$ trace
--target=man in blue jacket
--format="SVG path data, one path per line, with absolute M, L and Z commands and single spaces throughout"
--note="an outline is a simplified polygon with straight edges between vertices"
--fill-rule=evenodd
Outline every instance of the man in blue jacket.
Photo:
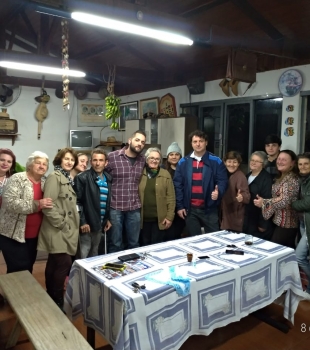
M 173 180 L 176 194 L 176 207 L 178 215 L 186 221 L 186 227 L 190 236 L 194 236 L 201 233 L 201 227 L 203 227 L 206 233 L 214 232 L 219 230 L 218 205 L 226 190 L 228 185 L 228 181 L 226 168 L 221 159 L 206 150 L 208 139 L 207 135 L 201 130 L 197 130 L 188 135 L 193 149 L 192 153 L 182 158 L 177 165 Z

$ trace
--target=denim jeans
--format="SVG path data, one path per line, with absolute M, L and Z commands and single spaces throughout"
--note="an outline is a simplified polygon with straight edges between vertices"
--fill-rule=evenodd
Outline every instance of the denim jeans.
M 84 258 L 93 257 L 98 255 L 98 249 L 100 242 L 102 234 L 101 230 L 100 232 L 80 233 L 79 238 L 79 258 L 84 259 Z
M 310 295 L 310 262 L 308 257 L 309 253 L 309 250 L 307 236 L 308 235 L 304 234 L 299 242 L 299 243 L 296 249 L 296 255 L 297 261 L 299 265 L 302 269 L 306 275 L 308 279 L 307 291 Z
M 117 252 L 123 250 L 122 242 L 123 224 L 125 227 L 127 242 L 128 246 L 124 249 L 127 249 L 139 247 L 140 223 L 140 209 L 129 211 L 122 211 L 111 208 L 110 211 L 110 221 L 112 225 L 110 229 L 107 233 L 108 241 L 108 253 Z
M 204 227 L 205 233 L 209 233 L 214 232 L 219 230 L 218 208 L 210 210 L 206 215 L 205 208 L 199 208 L 191 207 L 185 219 L 186 223 L 186 228 L 190 236 L 193 236 L 201 234 L 201 227 Z

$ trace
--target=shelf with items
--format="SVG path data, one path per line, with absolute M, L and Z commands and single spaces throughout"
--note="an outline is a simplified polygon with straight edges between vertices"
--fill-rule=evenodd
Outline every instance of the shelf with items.
M 22 134 L 8 134 L 0 133 L 0 138 L 11 138 L 12 142 L 12 146 L 14 145 L 16 138 L 20 135 Z

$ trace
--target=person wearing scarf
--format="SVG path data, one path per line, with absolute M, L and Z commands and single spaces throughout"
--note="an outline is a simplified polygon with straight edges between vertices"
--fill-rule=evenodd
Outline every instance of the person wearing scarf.
M 160 167 L 162 160 L 162 156 L 160 150 L 157 148 L 150 148 L 145 152 L 146 164 L 139 185 L 139 192 L 141 203 L 141 225 L 140 244 L 144 246 L 147 245 L 163 242 L 166 231 L 171 226 L 175 213 L 175 192 L 171 176 L 168 171 Z
M 70 175 L 70 171 L 78 164 L 78 158 L 76 152 L 71 148 L 64 148 L 58 152 L 53 161 L 54 171 L 47 178 L 44 188 L 44 198 L 51 198 L 53 202 L 53 207 L 49 209 L 43 209 L 43 219 L 39 235 L 37 250 L 49 252 L 45 273 L 45 280 L 47 292 L 61 309 L 63 306 L 63 289 L 64 283 L 72 264 L 72 256 L 76 255 L 79 233 L 79 217 L 77 209 L 76 195 L 73 189 L 74 182 Z

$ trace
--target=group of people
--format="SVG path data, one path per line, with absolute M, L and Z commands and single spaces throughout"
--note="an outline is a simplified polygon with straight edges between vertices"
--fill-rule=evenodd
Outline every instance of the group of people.
M 250 171 L 246 176 L 240 168 L 243 160 L 238 152 L 230 151 L 221 159 L 207 151 L 208 137 L 203 131 L 197 130 L 191 133 L 189 137 L 193 151 L 182 158 L 182 151 L 176 142 L 172 142 L 167 151 L 167 160 L 163 163 L 162 154 L 159 148 L 148 148 L 143 156 L 146 139 L 145 131 L 137 130 L 129 139 L 125 147 L 107 154 L 102 148 L 93 150 L 90 157 L 90 166 L 88 170 L 88 155 L 78 154 L 71 148 L 60 149 L 53 161 L 54 169 L 46 179 L 45 175 L 49 167 L 49 159 L 45 153 L 35 151 L 27 160 L 26 171 L 14 174 L 16 158 L 10 150 L 0 148 L 0 196 L 2 203 L 0 213 L 0 247 L 7 265 L 7 272 L 26 270 L 32 271 L 38 249 L 49 253 L 45 274 L 47 292 L 60 307 L 63 303 L 63 286 L 72 264 L 72 257 L 85 258 L 95 256 L 106 251 L 100 249 L 103 238 L 107 239 L 107 252 L 112 253 L 126 249 L 180 238 L 185 227 L 188 235 L 192 236 L 224 229 L 235 232 L 245 232 L 295 249 L 300 226 L 301 238 L 296 250 L 298 262 L 310 279 L 310 273 L 307 222 L 310 226 L 310 154 L 297 155 L 289 150 L 281 150 L 281 139 L 275 135 L 269 135 L 265 141 L 265 152 L 257 151 L 252 154 L 249 163 Z M 310 285 L 304 296 L 310 300 Z

